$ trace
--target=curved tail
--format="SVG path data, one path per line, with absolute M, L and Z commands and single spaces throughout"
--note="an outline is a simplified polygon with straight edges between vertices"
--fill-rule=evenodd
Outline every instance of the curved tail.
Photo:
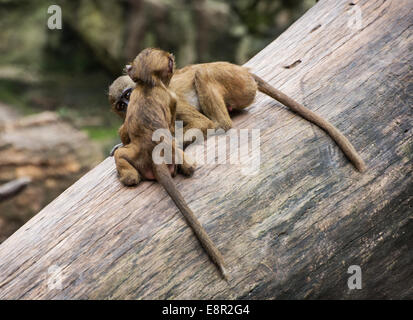
M 342 150 L 343 152 L 358 170 L 362 172 L 366 170 L 366 165 L 353 146 L 345 136 L 335 127 L 329 122 L 281 92 L 270 85 L 265 81 L 256 75 L 251 73 L 258 86 L 258 90 L 283 104 L 307 120 L 315 124 L 327 132 Z
M 224 279 L 228 281 L 228 276 L 226 271 L 223 257 L 210 238 L 190 208 L 189 208 L 181 194 L 177 189 L 175 184 L 170 174 L 168 167 L 164 164 L 159 164 L 161 165 L 154 164 L 152 169 L 157 180 L 165 189 L 181 212 L 184 216 L 187 222 L 194 232 L 200 242 L 212 260 L 217 266 L 221 273 Z

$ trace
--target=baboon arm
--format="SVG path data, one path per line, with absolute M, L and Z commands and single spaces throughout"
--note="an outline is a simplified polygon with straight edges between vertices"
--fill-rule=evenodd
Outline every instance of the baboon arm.
M 122 143 L 124 144 L 122 145 L 126 145 L 130 143 L 130 138 L 127 130 L 125 125 L 123 123 L 121 127 L 120 127 L 118 132 Z

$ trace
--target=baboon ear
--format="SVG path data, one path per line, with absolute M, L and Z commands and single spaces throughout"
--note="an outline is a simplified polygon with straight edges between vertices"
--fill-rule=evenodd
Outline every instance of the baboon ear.
M 175 60 L 174 55 L 170 53 L 169 56 L 168 71 L 169 73 L 173 73 L 174 72 L 175 64 Z

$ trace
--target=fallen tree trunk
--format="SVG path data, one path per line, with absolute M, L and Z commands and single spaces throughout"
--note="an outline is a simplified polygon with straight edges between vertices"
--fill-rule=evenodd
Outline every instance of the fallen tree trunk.
M 0 299 L 33 298 L 145 299 L 334 298 L 413 298 L 412 207 L 413 203 L 412 164 L 412 70 L 411 39 L 412 3 L 408 1 L 345 1 L 327 0 L 319 2 L 291 27 L 247 64 L 258 75 L 333 123 L 349 138 L 369 166 L 366 174 L 357 172 L 325 133 L 260 93 L 253 106 L 235 118 L 236 128 L 260 129 L 260 169 L 256 175 L 241 175 L 239 165 L 200 165 L 192 178 L 177 177 L 176 181 L 186 200 L 223 254 L 233 280 L 229 284 L 223 281 L 171 200 L 157 183 L 145 182 L 135 188 L 122 187 L 117 178 L 113 158 L 108 158 L 74 184 L 15 233 L 0 246 Z M 347 269 L 352 265 L 360 266 L 362 274 L 362 289 L 349 289 Z

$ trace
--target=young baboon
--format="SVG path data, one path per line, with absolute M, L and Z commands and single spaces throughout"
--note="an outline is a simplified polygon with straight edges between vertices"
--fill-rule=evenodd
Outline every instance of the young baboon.
M 225 280 L 227 277 L 223 257 L 211 240 L 177 189 L 171 175 L 175 170 L 176 164 L 183 175 L 190 176 L 194 171 L 194 166 L 183 151 L 177 146 L 173 137 L 164 137 L 163 143 L 170 147 L 172 151 L 172 162 L 177 152 L 180 163 L 162 164 L 155 163 L 152 154 L 154 149 L 158 143 L 152 140 L 153 134 L 156 130 L 163 129 L 173 133 L 175 120 L 176 98 L 175 94 L 166 88 L 173 73 L 173 56 L 163 51 L 159 51 L 149 54 L 148 50 L 143 50 L 128 69 L 129 77 L 135 81 L 136 85 L 129 95 L 130 102 L 125 115 L 125 121 L 119 131 L 120 136 L 124 146 L 117 149 L 114 154 L 117 169 L 121 182 L 125 185 L 129 186 L 138 184 L 142 179 L 157 180 L 165 189 L 182 213 L 205 249 L 213 261 L 218 267 Z
M 179 98 L 176 105 L 176 120 L 183 121 L 183 131 L 184 135 L 189 129 L 195 128 L 201 130 L 206 138 L 208 129 L 216 129 L 215 124 L 203 114 L 194 107 L 185 99 Z M 131 91 L 132 91 L 136 84 L 131 79 L 127 74 L 119 77 L 110 85 L 108 95 L 112 111 L 119 115 L 123 119 L 125 119 Z M 114 146 L 109 154 L 113 156 L 115 150 L 123 145 L 123 143 Z M 190 142 L 182 142 L 184 146 Z
M 341 132 L 329 122 L 278 90 L 256 75 L 250 72 L 247 68 L 224 62 L 207 63 L 191 65 L 175 71 L 172 78 L 168 81 L 169 89 L 177 95 L 177 112 L 176 117 L 184 122 L 184 132 L 191 128 L 200 128 L 206 136 L 206 130 L 210 128 L 220 128 L 227 130 L 233 127 L 229 112 L 244 109 L 252 103 L 255 97 L 257 90 L 277 100 L 307 120 L 315 124 L 328 133 L 358 170 L 362 173 L 366 168 L 365 164 L 353 146 Z M 113 82 L 109 90 L 109 97 L 113 110 L 127 108 L 127 104 L 119 93 L 129 88 L 129 80 L 121 76 Z M 147 53 L 151 55 L 163 51 L 158 49 L 152 49 Z M 150 79 L 141 78 L 142 82 L 150 81 Z

